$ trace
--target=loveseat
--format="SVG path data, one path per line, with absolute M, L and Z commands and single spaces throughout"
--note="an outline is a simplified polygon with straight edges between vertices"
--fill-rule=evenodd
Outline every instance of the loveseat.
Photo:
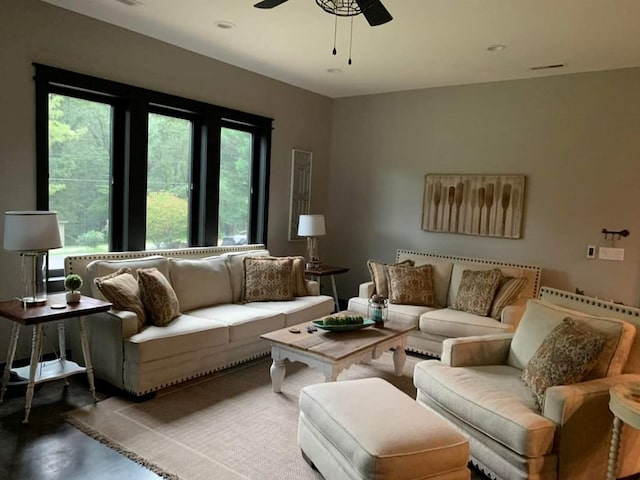
M 105 253 L 70 256 L 65 258 L 65 274 L 76 273 L 84 279 L 82 294 L 105 299 L 94 279 L 107 277 L 126 268 L 135 276 L 138 269 L 157 269 L 169 282 L 178 301 L 180 314 L 163 327 L 141 320 L 134 311 L 113 309 L 107 313 L 87 317 L 91 355 L 95 376 L 136 396 L 141 396 L 165 387 L 267 354 L 271 346 L 259 336 L 263 333 L 308 321 L 332 313 L 333 297 L 319 294 L 319 284 L 304 279 L 303 268 L 299 273 L 297 289 L 304 289 L 291 300 L 243 302 L 244 259 L 248 257 L 269 257 L 269 251 L 261 244 L 252 245 L 187 248 L 169 250 Z M 74 328 L 77 322 L 69 322 L 69 342 L 74 358 L 82 358 L 78 333 Z
M 417 390 L 417 401 L 436 411 L 459 428 L 469 439 L 472 461 L 491 478 L 506 480 L 533 479 L 589 480 L 606 478 L 613 418 L 608 406 L 610 388 L 618 383 L 640 383 L 640 310 L 543 286 L 538 300 L 529 300 L 518 329 L 512 333 L 444 340 L 441 360 L 425 360 L 415 365 L 414 380 Z M 640 473 L 640 432 L 624 425 L 615 479 Z M 602 338 L 601 350 L 594 350 L 595 362 L 585 363 L 587 347 L 578 344 L 593 334 Z M 539 380 L 545 378 L 558 379 L 557 374 L 578 375 L 575 382 L 544 383 Z M 585 335 L 555 335 L 554 332 L 565 331 L 574 323 Z M 538 380 L 531 382 L 531 363 L 536 363 Z M 543 384 L 547 391 L 538 389 Z
M 539 289 L 541 270 L 538 266 L 466 257 L 440 255 L 399 249 L 396 254 L 396 263 L 408 262 L 417 267 L 430 264 L 433 272 L 434 306 L 420 305 L 388 304 L 388 318 L 394 320 L 412 324 L 416 327 L 408 336 L 407 350 L 434 356 L 440 356 L 443 341 L 448 338 L 452 338 L 511 332 L 516 329 L 527 299 L 536 297 Z M 510 305 L 495 314 L 495 318 L 453 309 L 462 278 L 465 270 L 486 270 L 498 268 L 505 277 L 524 278 L 524 285 Z M 348 310 L 367 315 L 368 303 L 375 290 L 374 280 L 359 285 L 359 295 L 348 300 Z M 376 272 L 370 260 L 369 265 L 372 275 L 375 279 Z

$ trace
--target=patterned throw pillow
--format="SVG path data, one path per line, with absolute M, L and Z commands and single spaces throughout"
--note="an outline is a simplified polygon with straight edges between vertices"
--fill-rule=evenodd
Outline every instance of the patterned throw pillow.
M 374 294 L 382 295 L 383 297 L 388 298 L 389 294 L 387 274 L 387 268 L 391 265 L 373 260 L 367 260 L 367 266 L 371 275 L 371 279 L 374 283 Z M 415 261 L 408 259 L 392 265 L 401 266 L 415 266 Z
M 426 306 L 437 307 L 435 296 L 433 277 L 433 267 L 429 264 L 415 267 L 403 265 L 387 265 L 389 302 L 395 304 Z
M 502 276 L 501 278 L 491 306 L 490 315 L 493 318 L 497 320 L 501 320 L 502 310 L 516 301 L 528 282 L 527 277 L 517 278 L 507 276 Z
M 165 276 L 157 268 L 149 268 L 147 269 L 138 269 L 137 271 L 140 294 L 145 309 L 152 324 L 158 326 L 166 326 L 175 318 L 180 315 L 180 311 L 179 302 L 174 290 Z
M 137 281 L 133 275 L 131 269 L 127 267 L 123 267 L 113 273 L 100 277 L 94 279 L 94 283 L 99 290 L 106 299 L 113 304 L 113 308 L 117 310 L 133 311 L 136 315 L 138 320 L 138 329 L 139 331 L 146 322 L 146 316 L 144 306 L 141 299 Z
M 247 257 L 243 259 L 244 271 L 244 285 L 242 297 L 242 301 L 246 302 L 263 301 L 286 301 L 294 299 L 293 271 L 293 260 L 288 257 L 281 258 L 273 257 Z
M 452 308 L 483 316 L 487 316 L 490 310 L 492 302 L 502 275 L 500 269 L 490 269 L 488 270 L 464 270 L 462 276 L 456 298 Z
M 550 387 L 557 385 L 567 385 L 580 382 L 589 372 L 595 364 L 597 358 L 605 343 L 606 339 L 594 329 L 584 323 L 568 317 L 547 335 L 520 376 L 535 397 L 538 408 L 542 411 L 545 391 Z

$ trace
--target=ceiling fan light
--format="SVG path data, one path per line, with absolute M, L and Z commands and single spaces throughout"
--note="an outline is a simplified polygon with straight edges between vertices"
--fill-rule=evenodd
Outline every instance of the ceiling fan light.
M 338 16 L 342 16 L 346 17 L 359 15 L 371 7 L 373 0 L 316 0 L 317 5 L 321 7 L 326 12 Z

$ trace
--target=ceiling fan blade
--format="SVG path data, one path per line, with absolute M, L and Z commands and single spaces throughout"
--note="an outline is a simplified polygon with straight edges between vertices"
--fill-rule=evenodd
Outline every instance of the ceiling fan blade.
M 270 9 L 288 1 L 289 0 L 264 0 L 254 5 L 254 7 L 264 9 Z
M 394 18 L 391 15 L 383 5 L 380 0 L 356 0 L 356 2 L 360 7 L 366 19 L 371 26 L 377 26 L 389 22 Z M 367 9 L 367 4 L 371 4 Z

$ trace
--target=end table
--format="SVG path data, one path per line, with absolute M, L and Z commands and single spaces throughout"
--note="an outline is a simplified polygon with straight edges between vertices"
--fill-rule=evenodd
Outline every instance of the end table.
M 334 297 L 335 309 L 336 313 L 340 310 L 337 292 L 334 275 L 341 274 L 348 272 L 349 268 L 321 264 L 314 268 L 305 268 L 304 273 L 310 276 L 320 284 L 320 278 L 324 276 L 329 276 L 331 281 L 333 297 Z
M 25 407 L 25 417 L 22 423 L 28 423 L 34 391 L 35 384 L 65 378 L 74 374 L 86 372 L 90 388 L 94 401 L 96 401 L 93 371 L 83 316 L 95 313 L 108 311 L 111 307 L 111 303 L 85 296 L 77 304 L 66 304 L 65 293 L 50 295 L 46 305 L 34 307 L 25 307 L 18 299 L 0 302 L 0 315 L 14 322 L 8 350 L 0 395 L 1 404 L 9 381 L 21 326 L 32 326 L 32 344 L 30 362 L 29 366 L 13 369 L 13 372 L 23 379 L 28 379 L 27 384 Z M 86 367 L 81 367 L 76 363 L 66 359 L 64 319 L 78 317 L 82 349 Z M 57 360 L 49 362 L 41 362 L 43 324 L 53 321 L 58 321 L 58 338 L 60 355 Z M 56 304 L 65 306 L 57 310 L 51 307 Z
M 616 480 L 615 471 L 616 471 L 621 432 L 623 422 L 629 426 L 636 429 L 640 429 L 640 383 L 633 383 L 631 384 L 620 384 L 613 386 L 610 390 L 610 398 L 609 407 L 614 416 L 613 428 L 611 440 L 610 451 L 607 473 L 607 480 Z

